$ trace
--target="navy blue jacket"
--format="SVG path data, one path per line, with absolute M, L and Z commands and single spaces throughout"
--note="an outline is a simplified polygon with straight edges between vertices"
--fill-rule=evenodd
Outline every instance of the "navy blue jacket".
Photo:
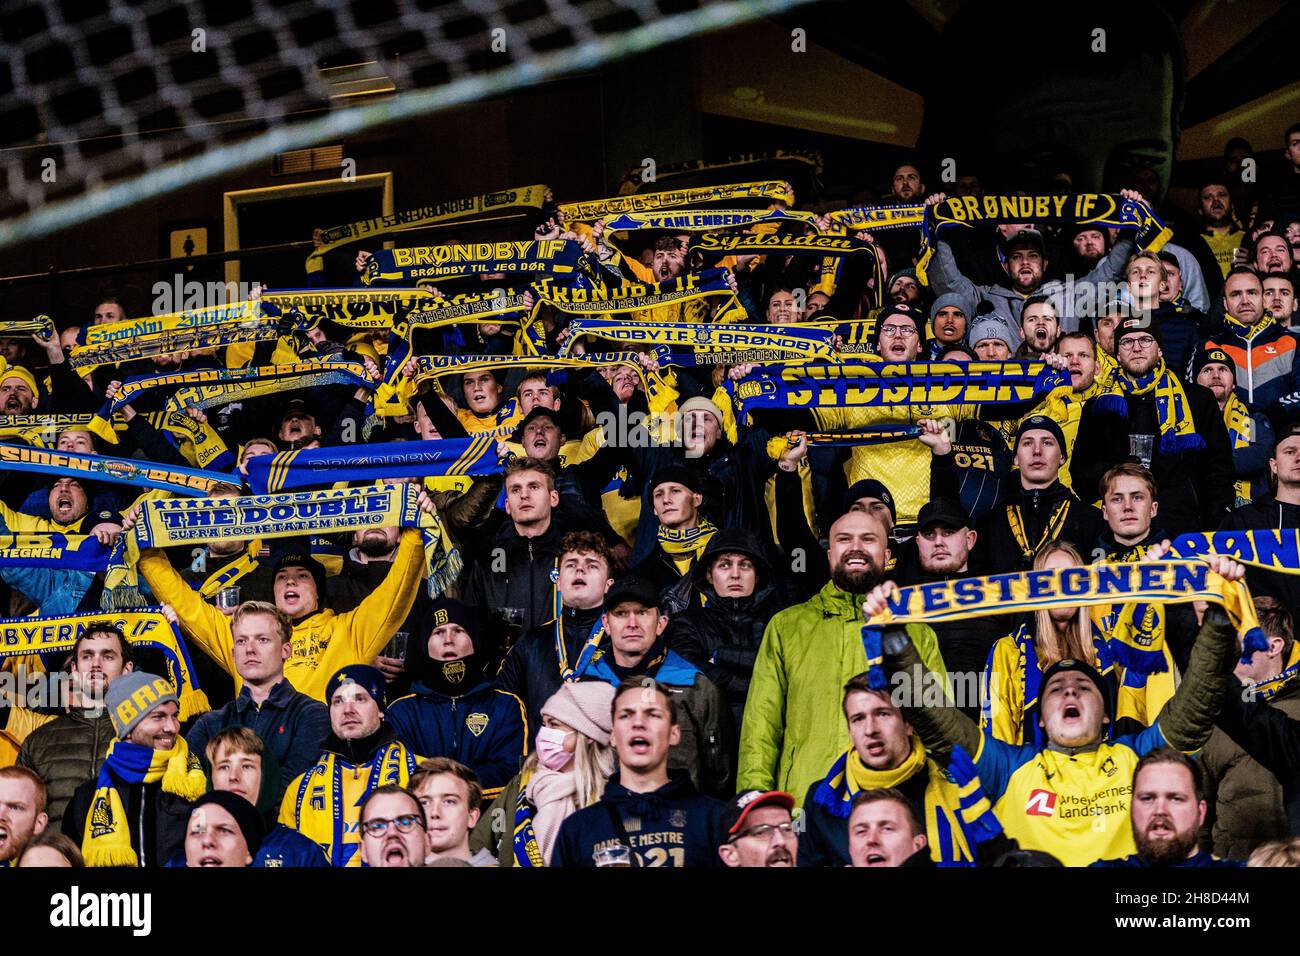
M 330 867 L 329 862 L 319 845 L 298 831 L 282 824 L 277 823 L 264 838 L 254 857 L 252 866 L 270 868 L 293 867 Z
M 417 681 L 413 685 L 413 693 L 393 703 L 384 717 L 401 742 L 421 758 L 441 756 L 450 757 L 474 769 L 487 798 L 495 797 L 518 772 L 527 751 L 526 707 L 517 695 L 500 689 L 495 680 L 483 682 L 465 694 L 455 698 L 444 695 Z
M 1222 868 L 1245 867 L 1244 862 L 1220 859 L 1205 851 L 1201 851 L 1188 859 L 1172 865 L 1172 868 Z M 1142 860 L 1138 853 L 1122 858 L 1096 861 L 1089 866 L 1093 867 L 1120 868 L 1144 868 L 1152 865 Z
M 615 829 L 610 809 L 618 814 L 628 834 L 632 850 L 644 867 L 713 867 L 721 865 L 717 850 L 720 813 L 723 805 L 719 800 L 699 794 L 684 771 L 669 771 L 669 782 L 659 789 L 646 793 L 634 793 L 622 786 L 618 772 L 608 781 L 601 801 L 578 811 L 566 819 L 559 830 L 550 865 L 557 867 L 594 867 L 594 853 L 599 849 L 622 842 Z
M 281 797 L 285 785 L 314 765 L 331 730 L 328 709 L 323 703 L 294 689 L 285 678 L 274 686 L 265 702 L 259 706 L 253 703 L 248 687 L 244 686 L 235 700 L 198 718 L 185 738 L 189 749 L 203 761 L 205 770 L 210 771 L 204 751 L 210 739 L 221 730 L 231 726 L 247 727 L 257 733 L 274 756 L 282 771 Z

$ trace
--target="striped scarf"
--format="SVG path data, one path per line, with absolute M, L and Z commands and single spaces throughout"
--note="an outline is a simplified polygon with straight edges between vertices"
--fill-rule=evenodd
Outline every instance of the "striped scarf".
M 1256 427 L 1248 409 L 1234 391 L 1230 391 L 1223 412 L 1224 421 L 1234 450 L 1248 447 L 1256 438 Z M 1239 507 L 1251 501 L 1251 482 L 1246 479 L 1239 479 L 1234 482 L 1235 506 Z
M 370 761 L 353 766 L 331 751 L 324 752 L 314 766 L 303 774 L 292 803 L 292 827 L 319 844 L 326 850 L 332 866 L 358 865 L 353 861 L 360 844 L 346 840 L 347 833 L 359 826 L 360 806 L 371 792 L 381 786 L 390 785 L 406 786 L 416 767 L 416 757 L 398 740 L 379 748 Z M 367 773 L 364 789 L 353 805 L 346 807 L 343 794 L 344 770 Z M 281 822 L 286 822 L 282 809 Z
M 922 772 L 929 774 L 924 799 L 924 824 L 932 856 L 938 864 L 971 864 L 974 860 L 962 817 L 963 798 L 959 788 L 933 760 L 929 759 L 919 737 L 912 736 L 910 753 L 900 766 L 891 770 L 877 771 L 864 766 L 855 749 L 851 747 L 839 757 L 814 792 L 813 801 L 838 819 L 848 820 L 854 798 L 862 791 L 896 787 Z
M 119 739 L 112 742 L 97 777 L 96 788 L 86 822 L 81 847 L 87 867 L 137 866 L 139 862 L 136 850 L 132 847 L 129 823 L 117 784 L 129 786 L 161 782 L 162 791 L 193 802 L 207 789 L 207 781 L 198 757 L 190 753 L 183 737 L 178 736 L 172 749 L 162 751 Z
M 672 556 L 691 554 L 697 559 L 718 529 L 705 518 L 699 516 L 697 526 L 689 529 L 669 529 L 660 524 L 658 532 L 658 543 L 666 553 Z
M 1197 433 L 1183 386 L 1176 376 L 1170 372 L 1161 359 L 1151 371 L 1135 380 L 1119 368 L 1112 381 L 1110 392 L 1097 397 L 1094 401 L 1101 411 L 1127 418 L 1129 414 L 1128 398 L 1154 394 L 1160 439 L 1159 452 L 1164 455 L 1176 455 L 1206 449 L 1204 439 Z

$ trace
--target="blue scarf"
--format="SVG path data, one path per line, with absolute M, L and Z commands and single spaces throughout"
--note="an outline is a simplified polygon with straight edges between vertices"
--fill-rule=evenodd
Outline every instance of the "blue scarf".
M 375 482 L 386 478 L 498 474 L 503 470 L 496 456 L 496 438 L 484 435 L 464 438 L 338 446 L 283 452 L 274 455 L 253 457 L 247 464 L 249 483 L 254 495 L 327 485 L 337 482 Z
M 26 445 L 0 444 L 0 467 L 5 470 L 74 477 L 80 479 L 161 490 L 192 497 L 206 497 L 220 491 L 238 490 L 242 484 L 240 478 L 220 472 L 156 464 L 148 461 L 34 448 Z

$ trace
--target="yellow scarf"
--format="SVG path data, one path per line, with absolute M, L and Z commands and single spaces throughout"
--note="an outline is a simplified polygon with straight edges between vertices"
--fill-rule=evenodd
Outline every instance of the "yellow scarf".
M 934 761 L 929 760 L 920 738 L 914 735 L 910 754 L 899 767 L 884 772 L 864 767 L 854 748 L 849 749 L 845 766 L 845 780 L 849 796 L 865 790 L 896 787 L 923 770 L 929 775 L 924 794 L 924 825 L 933 856 L 947 862 L 968 862 L 974 859 L 957 814 L 961 805 L 960 791 Z
M 190 753 L 184 738 L 178 736 L 173 748 L 165 751 L 153 750 L 145 754 L 146 747 L 117 739 L 111 744 L 100 772 L 83 836 L 82 849 L 87 867 L 138 866 L 138 852 L 132 847 L 129 822 L 114 780 L 130 785 L 161 782 L 162 790 L 192 802 L 206 791 L 207 781 L 198 758 Z
M 1236 396 L 1235 391 L 1229 391 L 1227 401 L 1223 411 L 1224 420 L 1234 449 L 1244 448 L 1249 446 L 1256 436 L 1255 424 L 1246 405 Z M 1251 484 L 1249 480 L 1238 480 L 1234 482 L 1235 499 L 1235 507 L 1251 502 Z

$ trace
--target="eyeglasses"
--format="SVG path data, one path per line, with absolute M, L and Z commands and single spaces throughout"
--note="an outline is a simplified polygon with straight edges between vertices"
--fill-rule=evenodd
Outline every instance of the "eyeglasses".
M 794 832 L 793 824 L 790 822 L 779 824 L 765 824 L 756 826 L 735 835 L 730 842 L 749 837 L 753 837 L 770 842 L 774 833 L 779 832 L 784 837 L 792 837 Z
M 904 338 L 914 336 L 918 334 L 916 329 L 912 326 L 890 325 L 881 326 L 880 332 L 881 336 L 888 336 Z
M 390 825 L 395 826 L 398 833 L 409 833 L 414 827 L 419 826 L 423 829 L 419 816 L 414 814 L 406 814 L 393 819 L 378 818 L 366 821 L 360 825 L 367 836 L 379 837 L 386 833 Z
M 1147 335 L 1140 335 L 1138 336 L 1127 336 L 1120 341 L 1119 348 L 1128 350 L 1139 349 L 1144 350 L 1153 346 L 1156 341 L 1154 337 Z

